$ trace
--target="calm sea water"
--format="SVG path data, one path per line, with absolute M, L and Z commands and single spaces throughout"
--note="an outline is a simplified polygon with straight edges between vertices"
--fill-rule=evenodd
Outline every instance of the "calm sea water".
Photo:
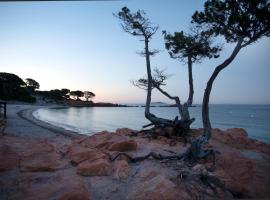
M 85 134 L 90 135 L 103 130 L 113 131 L 118 128 L 125 127 L 138 130 L 144 125 L 149 123 L 144 117 L 144 107 L 110 107 L 75 108 L 71 108 L 57 109 L 40 109 L 34 112 L 34 116 L 39 119 L 63 128 Z M 210 105 L 210 116 L 212 123 L 212 127 L 224 129 L 238 127 L 246 129 L 250 137 L 269 143 L 270 143 L 270 105 Z M 159 116 L 171 119 L 174 119 L 177 114 L 177 108 L 171 107 L 152 107 L 150 111 Z M 191 126 L 195 128 L 202 127 L 201 114 L 201 106 L 190 108 L 191 116 L 196 118 L 195 122 Z

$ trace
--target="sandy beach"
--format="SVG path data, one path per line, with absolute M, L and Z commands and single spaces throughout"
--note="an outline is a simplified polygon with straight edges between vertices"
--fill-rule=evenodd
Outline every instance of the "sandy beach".
M 45 108 L 56 107 L 51 105 L 50 106 L 28 105 L 9 104 L 7 107 L 7 115 L 6 126 L 3 132 L 7 135 L 18 136 L 16 137 L 33 138 L 53 139 L 56 137 L 64 137 L 62 138 L 77 137 L 79 133 L 72 132 L 59 127 L 54 126 L 45 122 L 41 121 L 37 119 L 33 116 L 33 112 L 38 109 L 43 108 Z

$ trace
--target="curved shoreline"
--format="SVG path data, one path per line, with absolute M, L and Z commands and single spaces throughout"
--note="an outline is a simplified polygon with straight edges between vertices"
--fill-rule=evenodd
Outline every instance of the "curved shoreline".
M 82 136 L 80 133 L 62 128 L 38 119 L 33 116 L 33 113 L 37 110 L 43 108 L 47 108 L 58 107 L 60 106 L 49 105 L 45 106 L 37 105 L 27 105 L 13 104 L 9 104 L 7 108 L 7 115 L 6 124 L 3 133 L 6 135 L 10 135 L 19 137 L 30 138 L 38 138 L 42 139 L 42 138 L 46 139 L 53 138 L 60 136 L 62 136 L 70 139 Z
M 50 131 L 56 134 L 57 135 L 59 134 L 64 136 L 74 138 L 72 137 L 77 137 L 84 134 L 81 134 L 74 131 L 64 129 L 64 128 L 56 126 L 47 122 L 41 120 L 37 118 L 32 114 L 39 109 L 44 108 L 57 108 L 60 106 L 52 106 L 48 107 L 34 108 L 20 110 L 17 114 L 19 117 L 32 123 L 33 124 L 42 128 Z

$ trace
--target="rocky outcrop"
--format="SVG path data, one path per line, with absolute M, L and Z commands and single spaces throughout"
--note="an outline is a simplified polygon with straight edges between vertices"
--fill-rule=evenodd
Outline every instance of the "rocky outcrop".
M 58 199 L 62 200 L 77 199 L 87 200 L 92 199 L 199 199 L 216 199 L 247 198 L 270 198 L 269 188 L 270 178 L 268 174 L 270 170 L 270 149 L 269 145 L 249 138 L 246 132 L 242 129 L 230 129 L 223 131 L 215 128 L 210 144 L 216 151 L 217 165 L 214 173 L 208 171 L 211 160 L 200 160 L 198 164 L 191 166 L 182 161 L 170 160 L 160 161 L 150 158 L 137 163 L 131 163 L 129 158 L 124 155 L 112 159 L 121 152 L 133 157 L 145 156 L 150 152 L 155 152 L 164 155 L 172 155 L 184 153 L 189 146 L 181 142 L 176 142 L 172 145 L 172 140 L 162 136 L 152 140 L 140 136 L 134 137 L 134 131 L 127 129 L 118 129 L 115 134 L 106 131 L 90 136 L 82 136 L 65 143 L 61 140 L 26 139 L 8 136 L 0 136 L 0 184 L 4 183 L 3 191 L 0 195 L 0 199 Z M 202 130 L 193 130 L 194 135 L 200 134 Z
M 159 200 L 164 200 L 164 199 L 168 200 L 183 199 L 187 199 L 188 195 L 182 193 L 182 195 L 178 189 L 177 190 L 177 185 L 165 177 L 161 175 L 157 175 L 152 178 L 149 179 L 138 183 L 134 185 L 131 189 L 130 193 L 128 194 L 127 199 L 132 200 L 139 200 L 143 199 L 148 200 L 152 199 Z
M 0 143 L 0 172 L 4 172 L 7 171 L 12 170 L 17 167 L 17 166 L 19 162 L 19 157 L 17 153 L 8 146 Z
M 74 199 L 90 200 L 91 196 L 86 186 L 82 177 L 78 176 L 71 170 L 61 170 L 54 173 L 47 174 L 49 173 L 24 173 L 20 174 L 17 181 L 18 183 L 18 191 L 16 194 L 12 195 L 11 199 L 22 199 L 26 200 L 47 199 L 56 199 L 63 200 Z
M 99 150 L 95 148 L 89 148 L 78 145 L 73 145 L 75 146 L 71 146 L 68 153 L 70 161 L 75 164 L 78 164 L 82 162 L 87 160 L 90 162 L 94 161 L 98 159 L 105 158 L 107 157 L 106 154 L 103 153 Z
M 84 176 L 108 176 L 112 174 L 113 168 L 111 163 L 106 159 L 99 159 L 94 161 L 90 161 L 88 160 L 83 162 L 79 164 L 77 169 L 77 173 Z
M 133 140 L 121 140 L 123 141 L 119 141 L 112 143 L 108 149 L 111 151 L 117 151 L 121 152 L 130 151 L 135 151 L 137 148 L 137 143 Z
M 113 177 L 117 179 L 124 179 L 128 178 L 129 172 L 129 165 L 127 161 L 125 160 L 116 160 L 113 167 L 114 171 Z

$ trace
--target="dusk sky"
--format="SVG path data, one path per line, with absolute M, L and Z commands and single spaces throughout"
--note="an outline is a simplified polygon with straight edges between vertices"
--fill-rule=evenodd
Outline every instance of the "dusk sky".
M 150 43 L 150 48 L 162 50 L 159 54 L 152 58 L 152 67 L 156 66 L 162 69 L 166 68 L 168 74 L 172 74 L 166 85 L 167 91 L 173 95 L 179 95 L 182 101 L 186 100 L 188 92 L 187 66 L 177 60 L 171 59 L 164 47 L 164 42 L 161 32 L 165 30 L 171 32 L 184 30 L 188 31 L 192 14 L 197 10 L 202 10 L 204 1 L 192 0 L 133 0 L 128 1 L 105 1 L 99 2 L 95 1 L 69 2 L 0 2 L 0 71 L 16 74 L 22 78 L 32 78 L 39 82 L 42 90 L 68 88 L 72 90 L 90 90 L 96 94 L 94 101 L 102 101 L 118 103 L 141 103 L 145 101 L 146 92 L 133 86 L 130 81 L 146 75 L 145 59 L 135 53 L 143 49 L 143 43 L 136 38 L 122 31 L 118 19 L 112 16 L 125 5 L 133 11 L 140 9 L 145 11 L 152 22 L 159 25 L 159 30 Z M 270 70 L 270 38 L 264 38 L 254 44 L 243 49 L 230 66 L 221 72 L 214 85 L 211 96 L 211 103 L 270 104 L 269 80 Z M 224 44 L 220 58 L 213 60 L 204 59 L 201 63 L 195 64 L 193 69 L 195 90 L 194 103 L 201 103 L 205 86 L 216 65 L 224 61 L 229 55 L 235 44 Z M 171 102 L 155 91 L 153 97 L 153 101 Z M 218 43 L 223 43 L 219 38 Z

